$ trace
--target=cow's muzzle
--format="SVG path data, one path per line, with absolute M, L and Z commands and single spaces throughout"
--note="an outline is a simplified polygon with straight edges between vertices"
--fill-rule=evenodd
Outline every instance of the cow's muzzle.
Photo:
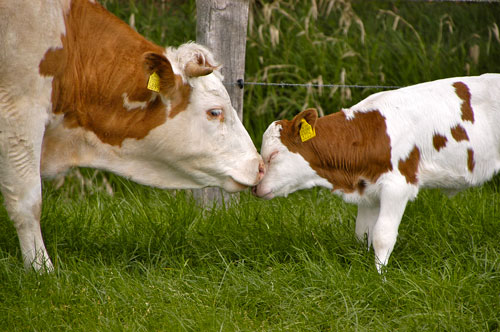
M 254 166 L 253 171 L 252 170 L 253 175 L 247 179 L 239 178 L 235 176 L 231 176 L 228 180 L 223 187 L 226 191 L 235 192 L 243 190 L 249 187 L 253 187 L 257 185 L 264 177 L 266 172 L 265 164 L 260 157 L 256 160 L 254 160 Z

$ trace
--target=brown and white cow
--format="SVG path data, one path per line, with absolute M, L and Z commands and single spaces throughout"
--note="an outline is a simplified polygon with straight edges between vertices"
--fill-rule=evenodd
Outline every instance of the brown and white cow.
M 367 235 L 369 249 L 372 244 L 376 258 L 376 267 L 380 273 L 387 263 L 397 238 L 398 228 L 407 203 L 416 197 L 420 188 L 443 188 L 450 193 L 485 182 L 500 170 L 500 74 L 486 74 L 476 77 L 462 77 L 445 79 L 372 95 L 349 109 L 319 118 L 315 109 L 307 109 L 290 120 L 274 121 L 264 133 L 261 152 L 267 167 L 266 176 L 254 190 L 258 196 L 270 199 L 276 196 L 285 196 L 297 190 L 319 186 L 325 187 L 342 196 L 345 201 L 358 204 L 355 233 L 361 241 Z M 309 125 L 313 127 L 316 136 L 304 141 L 300 133 Z
M 54 176 L 73 166 L 93 167 L 108 170 L 143 184 L 164 188 L 199 188 L 207 186 L 218 186 L 232 192 L 256 185 L 264 173 L 261 158 L 233 108 L 212 54 L 205 48 L 192 42 L 176 48 L 162 48 L 148 41 L 94 1 L 84 0 L 0 0 L 0 186 L 8 212 L 17 230 L 25 266 L 37 269 L 53 269 L 44 245 L 40 230 L 41 176 Z

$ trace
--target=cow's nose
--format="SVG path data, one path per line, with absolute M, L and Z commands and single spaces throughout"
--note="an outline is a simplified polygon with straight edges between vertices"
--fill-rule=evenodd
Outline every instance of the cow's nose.
M 258 171 L 259 169 L 258 178 L 258 182 L 260 182 L 264 176 L 266 171 L 265 166 L 263 161 L 261 160 L 259 163 L 259 167 Z

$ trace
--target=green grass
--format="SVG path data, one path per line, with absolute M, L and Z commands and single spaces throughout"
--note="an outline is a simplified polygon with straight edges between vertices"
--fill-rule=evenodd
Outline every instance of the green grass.
M 419 3 L 403 1 L 378 1 L 289 0 L 285 1 L 256 1 L 252 3 L 246 61 L 246 81 L 304 83 L 321 83 L 404 86 L 447 77 L 481 74 L 487 72 L 500 72 L 500 37 L 497 37 L 500 13 L 500 4 Z M 246 88 L 245 101 L 245 124 L 259 147 L 263 128 L 276 118 L 291 117 L 308 106 L 318 108 L 320 114 L 328 114 L 352 105 L 373 93 L 381 91 L 374 89 L 330 88 L 289 88 L 252 86 Z M 470 56 L 477 45 L 477 57 Z M 274 36 L 273 31 L 279 31 L 279 39 Z
M 185 191 L 176 193 L 139 186 L 112 175 L 83 170 L 85 185 L 72 175 L 60 189 L 45 181 L 42 226 L 45 242 L 57 270 L 49 275 L 24 272 L 16 233 L 3 207 L 0 213 L 0 331 L 418 331 L 500 331 L 500 183 L 498 178 L 482 187 L 469 190 L 450 199 L 435 191 L 425 191 L 407 207 L 400 229 L 399 237 L 384 278 L 376 273 L 373 254 L 354 237 L 355 206 L 348 205 L 325 190 L 311 190 L 264 202 L 244 193 L 238 202 L 225 209 L 201 210 Z M 500 5 L 355 1 L 351 9 L 345 2 L 284 0 L 279 2 L 253 1 L 247 49 L 246 80 L 299 83 L 310 82 L 405 85 L 450 76 L 500 71 L 500 44 L 493 29 L 500 24 Z M 258 146 L 264 129 L 275 118 L 290 117 L 304 107 L 318 107 L 326 114 L 361 100 L 375 90 L 337 89 L 290 89 L 263 87 L 246 87 L 244 123 Z M 176 45 L 195 38 L 194 1 L 107 1 L 106 6 L 127 22 L 133 12 L 137 29 L 159 44 Z M 105 193 L 104 178 L 114 190 L 114 197 Z M 477 44 L 480 51 L 476 62 L 469 52 Z M 271 39 L 271 31 L 278 30 L 280 40 Z
M 46 184 L 42 223 L 46 244 L 56 264 L 56 272 L 43 276 L 23 272 L 15 231 L 9 223 L 2 223 L 0 263 L 2 330 L 141 331 L 318 331 L 329 330 L 364 331 L 423 330 L 478 331 L 498 329 L 500 322 L 500 245 L 498 240 L 500 195 L 496 183 L 465 192 L 450 200 L 436 191 L 425 191 L 416 202 L 410 203 L 400 228 L 400 235 L 384 280 L 375 271 L 373 255 L 354 238 L 355 207 L 346 204 L 325 190 L 310 190 L 270 201 L 261 201 L 247 194 L 242 195 L 240 203 L 226 209 L 202 211 L 183 193 L 176 194 L 142 187 L 111 177 L 115 191 L 114 198 L 100 191 L 86 193 L 85 202 L 65 196 L 65 187 L 58 191 Z

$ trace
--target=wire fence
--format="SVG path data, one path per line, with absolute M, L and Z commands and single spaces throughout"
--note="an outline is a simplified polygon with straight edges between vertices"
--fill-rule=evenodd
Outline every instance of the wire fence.
M 303 87 L 308 88 L 312 87 L 325 88 L 348 88 L 371 89 L 397 89 L 403 86 L 381 85 L 371 85 L 349 84 L 328 84 L 306 83 L 292 83 L 282 82 L 278 83 L 270 82 L 246 82 L 240 79 L 237 82 L 225 83 L 225 85 L 230 86 L 238 86 L 242 89 L 245 85 L 250 86 L 271 86 L 284 88 L 289 87 L 301 88 Z
M 367 89 L 376 89 L 385 90 L 402 88 L 404 86 L 384 85 L 373 85 L 351 84 L 326 84 L 308 83 L 266 82 L 247 82 L 242 79 L 239 79 L 235 82 L 224 84 L 228 86 L 239 86 L 242 90 L 244 86 L 271 86 L 285 88 L 291 87 L 294 88 L 309 88 L 313 87 L 318 88 L 344 88 Z M 390 2 L 403 2 L 426 3 L 476 3 L 489 4 L 493 3 L 500 4 L 500 0 L 352 0 L 355 1 L 367 1 Z

